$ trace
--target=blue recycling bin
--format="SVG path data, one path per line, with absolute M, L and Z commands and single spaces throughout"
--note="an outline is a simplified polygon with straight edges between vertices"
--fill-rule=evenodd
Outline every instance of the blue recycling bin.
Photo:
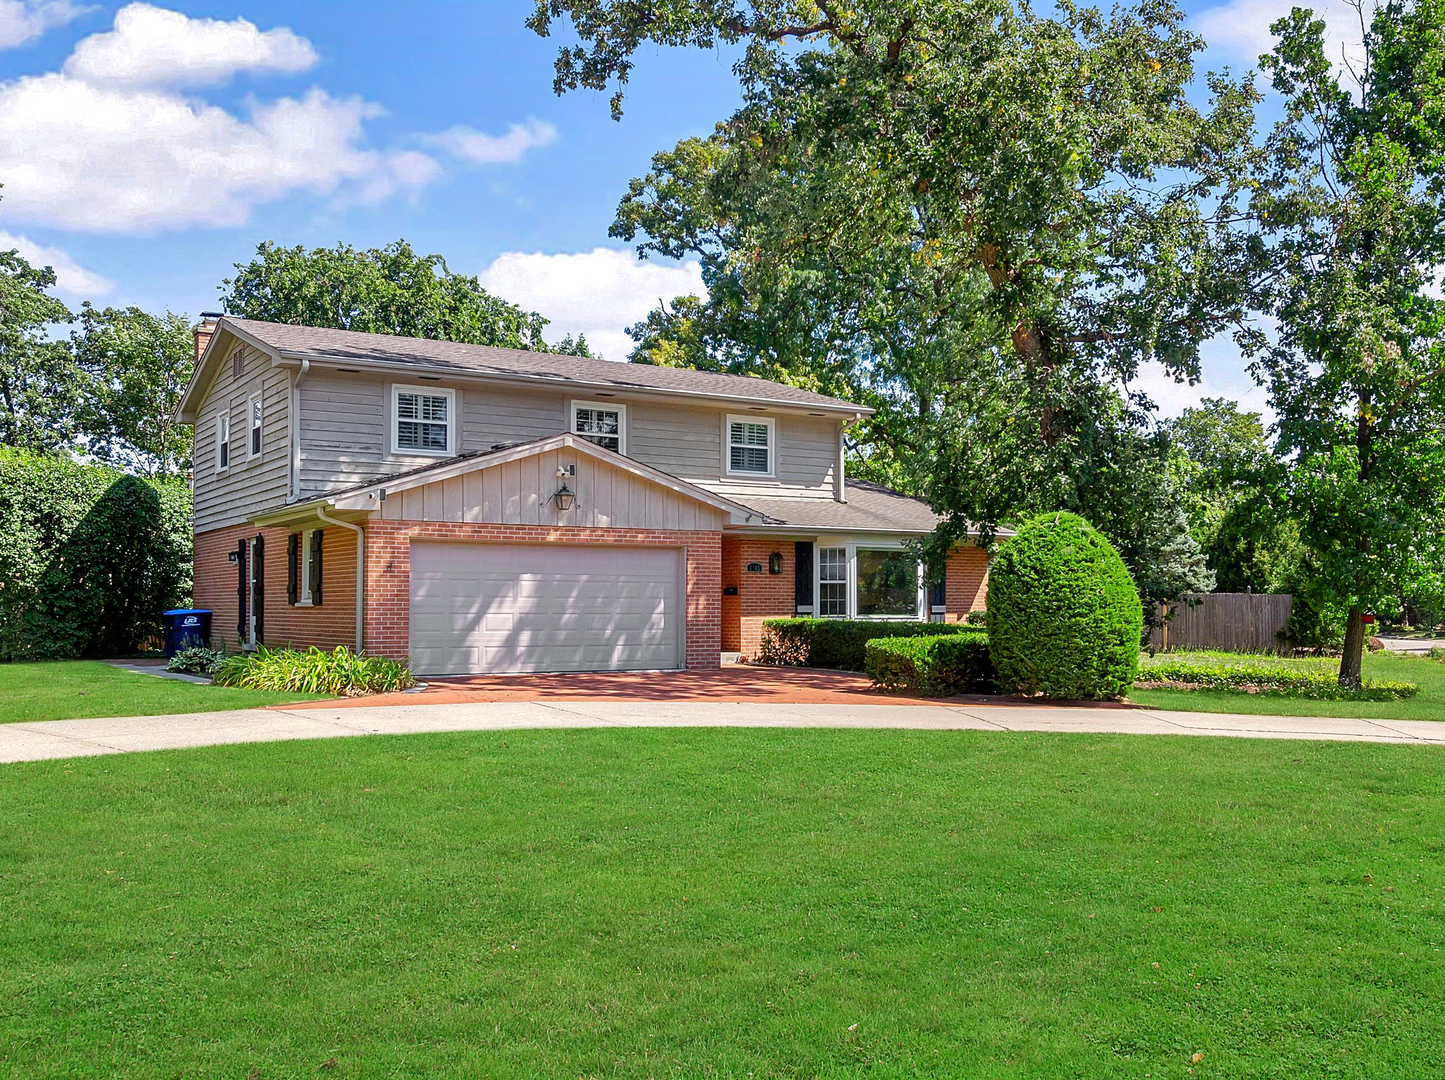
M 210 639 L 212 611 L 204 609 L 175 609 L 162 612 L 165 656 L 171 658 L 184 649 L 207 646 Z

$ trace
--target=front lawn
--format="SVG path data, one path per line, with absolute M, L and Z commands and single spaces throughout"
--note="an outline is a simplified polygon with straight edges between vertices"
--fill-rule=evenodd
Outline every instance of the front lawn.
M 1445 720 L 1445 663 L 1425 658 L 1376 653 L 1363 657 L 1363 675 L 1366 680 L 1404 681 L 1418 684 L 1419 694 L 1406 700 L 1382 702 L 1309 700 L 1270 694 L 1254 694 L 1218 690 L 1132 689 L 1129 700 L 1151 708 L 1187 711 L 1302 716 L 1329 716 L 1380 719 Z M 1194 657 L 1212 664 L 1245 663 L 1265 663 L 1304 670 L 1338 671 L 1339 658 L 1309 659 L 1288 659 L 1213 652 L 1158 653 L 1153 662 L 1172 661 Z M 1152 658 L 1141 656 L 1140 679 L 1146 679 Z
M 290 693 L 267 693 L 206 685 L 140 674 L 95 661 L 57 661 L 37 663 L 0 663 L 0 723 L 29 722 L 77 718 L 188 713 L 248 708 L 315 699 L 312 695 Z
M 657 1077 L 1437 1077 L 1444 1059 L 1445 753 L 1422 746 L 911 731 L 637 729 L 476 733 L 226 747 L 4 766 L 0 774 L 0 1077 Z

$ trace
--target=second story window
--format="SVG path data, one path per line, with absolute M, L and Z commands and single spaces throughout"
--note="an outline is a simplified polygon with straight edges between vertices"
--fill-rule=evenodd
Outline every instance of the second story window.
M 571 432 L 605 448 L 620 454 L 625 453 L 625 427 L 626 407 L 622 405 L 573 401 L 570 406 L 572 419 Z
M 216 467 L 218 471 L 228 468 L 230 456 L 230 418 L 228 412 L 222 411 L 217 418 L 217 424 Z
M 727 455 L 727 472 L 734 474 L 766 476 L 774 475 L 774 441 L 775 429 L 773 420 L 730 417 L 727 422 L 728 440 Z
M 252 458 L 260 457 L 262 450 L 262 426 L 263 406 L 261 397 L 258 395 L 251 398 L 249 404 L 249 431 L 248 456 Z
M 454 392 L 450 390 L 425 390 L 418 388 L 394 387 L 394 452 L 450 455 L 454 441 L 455 409 Z

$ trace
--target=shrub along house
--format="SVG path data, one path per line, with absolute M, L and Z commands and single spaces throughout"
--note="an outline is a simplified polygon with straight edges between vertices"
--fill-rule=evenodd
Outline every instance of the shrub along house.
M 195 426 L 195 601 L 214 610 L 214 645 L 347 645 L 385 656 L 410 656 L 418 674 L 713 667 L 723 651 L 754 652 L 764 618 L 801 614 L 872 619 L 957 621 L 984 604 L 988 556 L 971 543 L 955 549 L 935 583 L 903 549 L 904 542 L 931 530 L 937 520 L 925 504 L 873 484 L 845 481 L 843 433 L 867 408 L 756 378 L 220 317 L 197 331 L 198 362 L 177 417 Z

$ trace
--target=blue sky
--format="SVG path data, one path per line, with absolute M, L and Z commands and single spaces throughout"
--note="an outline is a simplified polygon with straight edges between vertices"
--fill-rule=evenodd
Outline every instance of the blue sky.
M 374 246 L 403 236 L 421 251 L 443 253 L 453 270 L 479 274 L 490 289 L 554 319 L 549 337 L 582 330 L 611 359 L 624 359 L 629 344 L 621 330 L 661 298 L 701 288 L 695 267 L 636 262 L 606 231 L 628 179 L 645 171 L 652 154 L 689 135 L 703 135 L 739 101 L 728 55 L 648 49 L 639 57 L 621 124 L 611 121 L 605 94 L 552 94 L 552 64 L 559 39 L 542 40 L 523 27 L 530 0 L 475 3 L 269 2 L 88 5 L 70 0 L 0 0 L 0 245 L 56 266 L 65 299 L 196 313 L 216 307 L 219 282 L 264 239 L 286 244 Z M 1290 6 L 1288 0 L 1237 0 L 1223 5 L 1189 4 L 1194 23 L 1211 43 L 1206 66 L 1248 66 L 1268 44 L 1267 24 Z M 1170 414 L 1207 393 L 1262 403 L 1227 342 L 1208 349 L 1203 386 L 1183 389 L 1147 372 L 1140 382 Z M 1342 37 L 1350 34 L 1346 10 L 1335 0 L 1328 16 Z

